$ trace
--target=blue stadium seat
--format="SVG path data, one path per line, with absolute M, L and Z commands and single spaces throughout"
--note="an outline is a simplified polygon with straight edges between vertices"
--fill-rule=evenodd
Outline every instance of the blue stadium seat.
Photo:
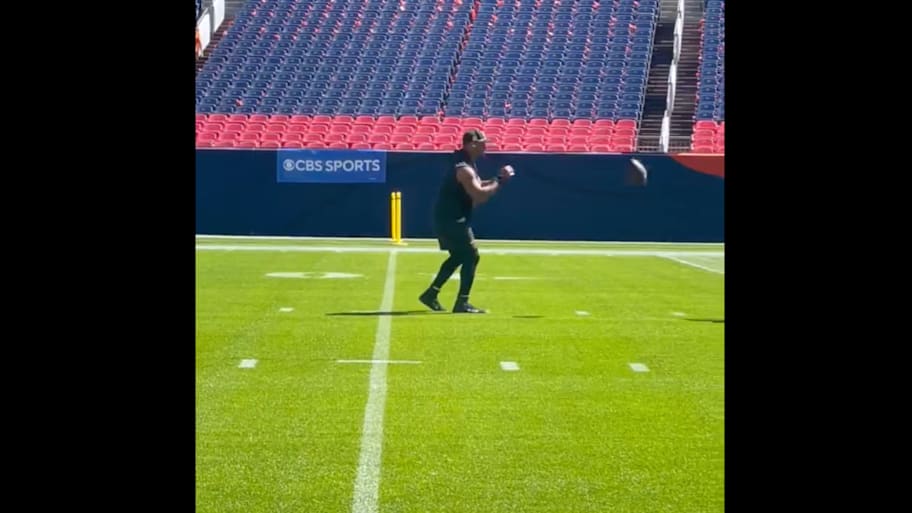
M 453 34 L 466 33 L 472 1 L 442 10 L 424 4 L 405 11 L 390 11 L 383 1 L 331 3 L 327 0 L 309 2 L 268 0 L 266 4 L 248 3 L 236 13 L 234 23 L 197 77 L 197 111 L 211 113 L 214 109 L 282 112 L 295 108 L 322 114 L 364 114 L 418 112 L 436 115 L 438 108 L 450 114 L 485 116 L 598 117 L 599 93 L 610 93 L 612 103 L 620 93 L 627 114 L 635 105 L 639 119 L 658 11 L 658 0 L 603 2 L 600 9 L 591 11 L 592 1 L 539 5 L 506 3 L 499 7 L 485 1 L 478 6 L 476 22 L 463 51 Z M 702 111 L 719 114 L 722 91 L 715 87 L 723 71 L 717 62 L 703 67 L 700 101 L 713 103 Z M 709 19 L 722 11 L 720 2 L 708 2 L 704 47 L 710 42 L 703 61 L 721 60 L 722 24 Z M 387 31 L 371 33 L 371 27 L 388 27 Z M 626 24 L 635 25 L 636 31 L 627 33 Z M 216 82 L 230 75 L 232 82 Z M 240 108 L 233 101 L 244 98 Z

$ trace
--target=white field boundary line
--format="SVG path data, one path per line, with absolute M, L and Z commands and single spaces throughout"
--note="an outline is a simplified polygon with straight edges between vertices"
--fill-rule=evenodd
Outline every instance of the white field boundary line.
M 725 274 L 724 270 L 716 269 L 709 267 L 680 258 L 678 257 L 686 255 L 681 255 L 675 256 L 667 254 L 663 255 L 658 255 L 664 258 L 670 260 L 689 266 L 703 270 L 713 273 L 720 274 Z
M 422 363 L 421 361 L 409 360 L 372 360 L 342 359 L 338 359 L 335 363 L 344 364 L 418 364 Z
M 281 245 L 245 244 L 238 245 L 205 243 L 196 245 L 196 251 L 252 251 L 275 252 L 325 252 L 348 253 L 385 253 L 393 251 L 401 253 L 440 253 L 439 249 L 431 247 L 423 248 L 412 247 L 412 248 L 372 246 L 303 246 Z M 516 248 L 481 248 L 481 252 L 486 254 L 537 255 L 560 256 L 570 255 L 583 256 L 645 256 L 662 257 L 697 256 L 724 256 L 724 251 L 703 250 L 685 251 L 665 251 L 626 249 L 556 249 Z
M 594 241 L 590 240 L 574 241 L 550 240 L 518 240 L 496 239 L 476 239 L 480 242 L 486 242 L 504 244 L 519 244 L 532 245 L 539 244 L 622 245 L 636 246 L 641 245 L 696 246 L 720 247 L 724 246 L 724 242 L 659 242 L 637 241 Z M 371 242 L 390 242 L 390 238 L 364 237 L 321 237 L 299 236 L 261 236 L 196 234 L 196 239 L 201 240 L 215 240 L 219 239 L 261 241 L 276 240 L 325 241 Z M 409 238 L 408 241 L 419 242 L 436 243 L 437 239 L 423 238 Z
M 377 327 L 369 381 L 369 386 L 362 430 L 359 461 L 354 486 L 354 493 L 352 501 L 352 513 L 378 513 L 379 489 L 381 474 L 384 411 L 387 392 L 387 373 L 389 354 L 392 316 L 379 316 Z M 392 311 L 395 288 L 396 262 L 397 251 L 392 251 L 389 256 L 380 311 Z

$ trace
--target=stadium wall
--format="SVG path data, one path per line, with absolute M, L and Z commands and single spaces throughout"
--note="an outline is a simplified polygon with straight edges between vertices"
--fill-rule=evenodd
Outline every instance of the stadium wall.
M 646 154 L 636 156 L 649 170 L 648 187 L 630 186 L 626 180 L 630 155 L 505 154 L 491 153 L 478 162 L 482 177 L 492 177 L 500 166 L 511 163 L 517 172 L 515 179 L 475 213 L 474 230 L 479 239 L 710 242 L 724 242 L 724 157 L 720 155 L 668 155 Z M 404 239 L 432 237 L 431 210 L 443 171 L 451 164 L 451 154 L 435 153 L 388 152 L 385 183 L 328 184 L 277 183 L 277 152 L 261 150 L 199 149 L 196 156 L 196 229 L 198 234 L 241 235 L 386 237 L 390 235 L 389 196 L 394 189 L 402 192 L 402 227 Z

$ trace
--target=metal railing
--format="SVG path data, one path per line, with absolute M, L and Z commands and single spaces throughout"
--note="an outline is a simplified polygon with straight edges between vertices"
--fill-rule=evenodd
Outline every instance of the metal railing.
M 681 56 L 684 21 L 684 0 L 678 0 L 676 17 L 674 29 L 673 46 L 673 59 L 669 70 L 668 85 L 668 90 L 666 98 L 666 110 L 663 117 L 659 141 L 660 151 L 666 152 L 670 151 L 670 121 L 673 110 L 676 95 L 677 75 L 677 67 Z

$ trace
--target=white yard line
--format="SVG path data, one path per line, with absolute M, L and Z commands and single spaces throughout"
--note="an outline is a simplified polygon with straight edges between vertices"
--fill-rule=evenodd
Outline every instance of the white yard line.
M 377 513 L 379 500 L 379 488 L 381 473 L 384 410 L 387 392 L 387 363 L 380 363 L 389 360 L 390 340 L 392 316 L 379 316 L 370 374 L 368 395 L 363 422 L 359 462 L 354 487 L 354 494 L 352 502 L 352 513 Z M 391 251 L 389 257 L 380 311 L 392 311 L 394 297 L 397 251 Z

